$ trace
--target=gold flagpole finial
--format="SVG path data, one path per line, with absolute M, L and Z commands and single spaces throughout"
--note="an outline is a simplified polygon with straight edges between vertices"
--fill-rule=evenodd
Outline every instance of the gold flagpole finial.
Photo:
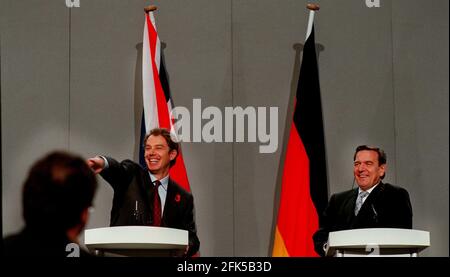
M 308 9 L 312 11 L 316 11 L 320 10 L 320 6 L 318 4 L 314 4 L 311 3 L 307 4 L 307 7 L 306 5 L 307 9 Z
M 145 7 L 144 6 L 144 10 L 146 13 L 157 10 L 157 7 L 154 5 L 150 5 Z

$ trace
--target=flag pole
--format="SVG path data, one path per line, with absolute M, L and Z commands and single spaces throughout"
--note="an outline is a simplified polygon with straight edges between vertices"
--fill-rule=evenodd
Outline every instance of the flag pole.
M 144 6 L 144 11 L 147 13 L 157 10 L 157 7 L 154 5 L 150 5 L 145 7 Z
M 320 10 L 320 9 L 319 5 L 310 3 L 311 4 L 307 4 L 306 8 L 310 10 L 308 24 L 307 30 L 306 39 L 308 38 L 312 31 L 313 24 L 314 20 L 314 16 L 316 11 Z

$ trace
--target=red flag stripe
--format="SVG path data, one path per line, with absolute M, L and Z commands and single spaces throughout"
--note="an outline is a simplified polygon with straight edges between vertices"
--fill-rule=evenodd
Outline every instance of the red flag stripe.
M 146 17 L 149 35 L 149 41 L 151 56 L 152 71 L 153 71 L 155 89 L 156 99 L 158 110 L 159 128 L 165 128 L 171 130 L 170 114 L 169 113 L 167 101 L 161 83 L 157 66 L 155 60 L 156 47 L 157 39 L 157 34 L 148 14 L 147 13 Z
M 275 237 L 273 255 L 304 256 L 317 256 L 314 247 L 312 236 L 318 228 L 320 215 L 327 201 L 327 180 L 325 148 L 319 79 L 315 48 L 314 27 L 304 44 L 302 62 L 299 76 L 293 120 L 290 130 L 283 172 L 281 197 L 277 225 L 278 232 Z
M 282 183 L 281 199 L 279 211 L 278 224 L 277 226 L 285 244 L 289 256 L 316 256 L 312 239 L 312 235 L 318 229 L 318 216 L 310 195 L 309 174 L 309 160 L 306 152 L 296 127 L 292 122 L 289 138 L 283 174 Z
M 146 28 L 144 31 L 144 44 L 149 49 L 143 49 L 143 51 L 150 51 L 143 54 L 143 69 L 150 69 L 147 75 L 143 75 L 144 80 L 144 101 L 145 127 L 145 134 L 154 128 L 165 128 L 173 132 L 173 119 L 170 114 L 171 106 L 170 91 L 165 92 L 163 88 L 169 88 L 165 74 L 161 75 L 160 72 L 165 72 L 164 64 L 160 55 L 160 44 L 154 21 L 153 13 L 151 12 L 145 15 Z M 175 165 L 170 170 L 170 174 L 171 178 L 188 191 L 190 191 L 190 186 L 184 161 L 181 149 L 180 147 Z M 149 78 L 151 83 L 145 81 Z

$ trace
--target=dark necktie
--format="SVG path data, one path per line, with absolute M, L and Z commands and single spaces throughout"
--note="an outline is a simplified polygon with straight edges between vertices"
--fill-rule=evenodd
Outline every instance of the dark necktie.
M 159 196 L 158 189 L 161 184 L 158 180 L 154 182 L 154 188 L 153 207 L 153 226 L 161 226 L 161 201 Z

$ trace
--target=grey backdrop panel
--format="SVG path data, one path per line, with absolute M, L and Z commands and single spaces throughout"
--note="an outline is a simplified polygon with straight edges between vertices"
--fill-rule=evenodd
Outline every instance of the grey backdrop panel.
M 262 0 L 248 1 L 233 1 L 233 106 L 250 107 L 266 107 L 267 118 L 269 114 L 269 107 L 278 107 L 278 151 L 274 153 L 260 153 L 260 142 L 254 143 L 238 143 L 234 145 L 235 152 L 234 156 L 235 220 L 236 227 L 235 256 L 268 256 L 272 237 L 272 222 L 276 200 L 274 196 L 277 184 L 278 168 L 282 146 L 287 109 L 290 104 L 291 95 L 296 86 L 296 82 L 293 90 L 291 83 L 293 79 L 299 80 L 293 73 L 296 60 L 296 45 L 304 42 L 307 14 L 302 1 L 285 1 L 281 6 L 278 1 Z
M 397 182 L 409 190 L 414 211 L 413 224 L 415 229 L 431 230 L 431 247 L 423 253 L 430 256 L 449 255 L 448 243 L 449 235 L 448 221 L 449 205 L 448 197 L 449 193 L 449 129 L 449 100 L 448 96 L 449 88 L 448 68 L 449 52 L 449 20 L 449 1 L 435 1 L 431 2 L 421 1 L 393 1 L 394 74 L 395 86 L 397 142 Z
M 22 212 L 20 205 L 22 185 L 29 167 L 34 161 L 38 157 L 53 149 L 66 149 L 68 145 L 69 127 L 69 11 L 63 3 L 50 0 L 41 1 L 30 9 L 30 1 L 18 1 L 8 0 L 1 2 L 1 69 L 2 155 L 2 205 L 3 233 L 7 234 L 17 230 L 23 225 Z
M 259 143 L 183 143 L 182 147 L 195 201 L 202 256 L 265 256 L 269 254 L 276 212 L 286 136 L 292 114 L 292 98 L 295 93 L 308 16 L 304 1 L 235 0 L 209 1 L 152 1 L 157 7 L 156 22 L 165 55 L 174 104 L 192 110 L 192 99 L 201 98 L 203 108 L 214 105 L 223 111 L 226 106 L 279 107 L 278 150 L 272 154 L 259 154 Z M 352 187 L 352 157 L 355 146 L 363 143 L 380 145 L 387 151 L 389 167 L 387 180 L 409 189 L 414 211 L 414 228 L 431 231 L 432 245 L 424 254 L 428 256 L 443 256 L 448 254 L 448 0 L 435 0 L 430 7 L 425 0 L 395 1 L 381 0 L 381 8 L 367 8 L 363 0 L 330 1 L 323 0 L 315 21 L 325 131 L 330 194 Z M 29 1 L 1 1 L 1 62 L 3 235 L 21 228 L 20 189 L 30 163 L 50 149 L 62 148 L 74 151 L 86 157 L 105 153 L 119 159 L 137 159 L 142 101 L 141 63 L 144 16 L 142 8 L 151 1 L 137 0 L 126 1 L 112 0 L 80 1 L 82 7 L 67 9 L 63 0 L 41 1 L 29 10 Z M 100 178 L 101 182 L 88 228 L 108 226 L 112 197 L 112 189 Z

